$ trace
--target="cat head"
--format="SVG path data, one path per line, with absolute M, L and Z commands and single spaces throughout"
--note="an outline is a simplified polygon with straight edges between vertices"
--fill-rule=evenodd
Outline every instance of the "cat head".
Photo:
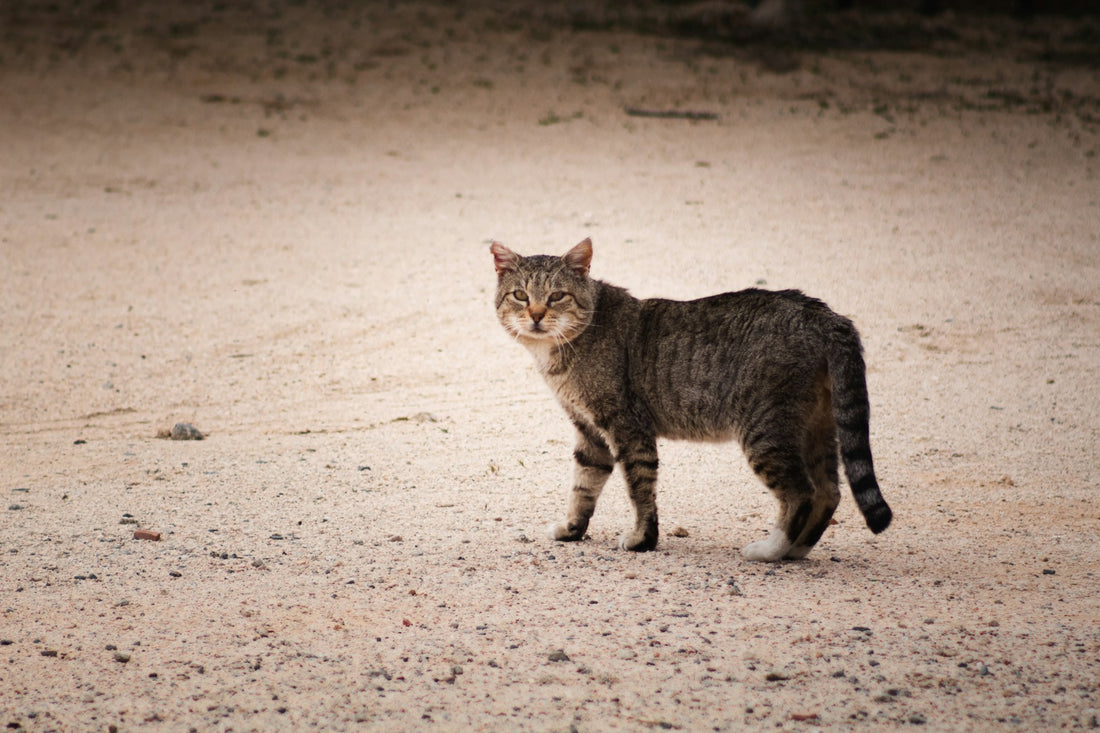
M 523 256 L 494 241 L 491 248 L 498 278 L 496 305 L 498 318 L 508 333 L 526 345 L 561 345 L 575 339 L 591 322 L 597 284 L 588 276 L 592 255 L 591 241 L 586 239 L 560 257 L 544 255 Z

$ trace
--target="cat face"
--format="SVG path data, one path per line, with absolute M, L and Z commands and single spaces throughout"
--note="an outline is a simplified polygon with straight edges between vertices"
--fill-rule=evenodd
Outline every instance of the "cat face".
M 576 338 L 587 326 L 591 319 L 594 284 L 587 276 L 592 253 L 590 240 L 586 239 L 561 257 L 543 255 L 523 257 L 495 241 L 491 247 L 498 276 L 496 304 L 498 318 L 508 333 L 527 345 L 562 345 Z

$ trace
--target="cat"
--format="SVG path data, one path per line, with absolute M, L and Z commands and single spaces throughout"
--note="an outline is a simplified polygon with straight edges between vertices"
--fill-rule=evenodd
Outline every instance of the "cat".
M 635 513 L 634 527 L 619 537 L 619 547 L 631 551 L 649 551 L 658 545 L 658 519 L 655 490 L 658 471 L 657 438 L 739 442 L 754 472 L 779 500 L 779 516 L 768 538 L 745 545 L 741 554 L 750 561 L 774 561 L 805 558 L 824 533 L 839 502 L 838 453 L 855 499 L 872 533 L 881 533 L 891 523 L 892 511 L 882 497 L 873 469 L 869 438 L 869 407 L 861 342 L 853 323 L 800 291 L 748 289 L 690 301 L 633 298 L 626 290 L 589 277 L 593 246 L 587 238 L 560 257 L 546 255 L 522 256 L 497 242 L 490 244 L 498 280 L 495 301 L 497 316 L 506 331 L 533 354 L 539 370 L 576 428 L 574 478 L 565 521 L 548 528 L 554 541 L 583 540 L 599 496 L 617 463 L 621 467 Z

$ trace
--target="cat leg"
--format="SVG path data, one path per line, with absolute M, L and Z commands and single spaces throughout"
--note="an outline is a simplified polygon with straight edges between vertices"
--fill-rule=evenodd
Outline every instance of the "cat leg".
M 786 557 L 805 528 L 813 509 L 814 490 L 800 455 L 796 450 L 771 447 L 749 457 L 752 468 L 779 500 L 780 512 L 775 526 L 767 539 L 748 544 L 742 550 L 742 554 L 747 560 L 773 562 Z
M 614 467 L 614 457 L 606 442 L 588 427 L 576 422 L 577 435 L 574 453 L 574 480 L 569 499 L 566 522 L 553 523 L 547 528 L 551 538 L 558 541 L 578 541 L 583 539 L 598 499 Z
M 618 460 L 622 465 L 628 488 L 628 493 L 635 510 L 635 525 L 632 531 L 623 533 L 619 539 L 619 547 L 624 550 L 640 552 L 655 549 L 658 539 L 658 519 L 655 493 L 658 467 L 658 460 L 655 438 L 645 437 L 622 442 Z
M 810 477 L 814 487 L 813 509 L 804 529 L 786 556 L 789 559 L 800 559 L 805 557 L 819 540 L 827 528 L 840 501 L 836 432 L 830 414 L 828 420 L 820 423 L 808 440 L 806 454 L 806 463 Z

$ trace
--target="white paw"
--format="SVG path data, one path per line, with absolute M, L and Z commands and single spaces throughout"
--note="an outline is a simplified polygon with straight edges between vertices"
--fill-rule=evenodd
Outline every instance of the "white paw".
M 552 522 L 545 526 L 545 531 L 551 540 L 559 541 L 564 537 L 568 536 L 568 530 L 566 522 Z
M 774 562 L 783 559 L 791 549 L 792 544 L 783 530 L 776 528 L 771 533 L 767 539 L 748 544 L 742 550 L 743 557 L 748 560 L 762 562 Z

